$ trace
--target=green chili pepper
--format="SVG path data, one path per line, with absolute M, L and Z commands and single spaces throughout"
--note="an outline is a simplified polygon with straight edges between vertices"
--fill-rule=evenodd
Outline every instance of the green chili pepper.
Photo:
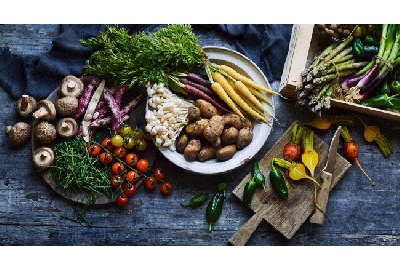
M 396 98 L 392 98 L 390 102 L 391 102 L 391 105 L 390 107 L 393 111 L 393 109 L 398 110 L 400 110 L 400 97 L 394 97 Z
M 395 80 L 397 81 L 392 81 L 390 85 L 390 87 L 393 92 L 393 93 L 400 94 L 400 81 Z
M 370 45 L 378 47 L 380 46 L 380 40 L 375 37 L 370 35 L 366 35 L 363 42 L 366 45 Z
M 209 197 L 207 193 L 203 193 L 198 195 L 197 195 L 191 199 L 189 203 L 187 204 L 181 204 L 181 206 L 186 207 L 195 207 L 200 205 L 204 203 Z
M 365 58 L 369 58 L 374 56 L 378 54 L 379 48 L 375 46 L 369 45 L 365 46 L 364 47 L 364 56 Z
M 250 181 L 246 183 L 244 190 L 243 197 L 243 201 L 246 205 L 250 204 L 256 188 L 257 187 L 257 183 L 253 180 L 254 176 Z
M 256 160 L 253 164 L 252 171 L 252 176 L 257 185 L 264 188 L 264 191 L 266 191 L 265 182 L 265 177 L 261 171 L 260 172 L 259 166 L 257 161 Z
M 354 38 L 353 45 L 353 50 L 356 56 L 359 57 L 364 57 L 364 45 L 361 39 L 360 38 L 356 38 L 355 40 Z
M 390 94 L 390 90 L 391 90 L 390 84 L 387 78 L 385 78 L 380 85 L 378 92 L 378 95 L 382 95 L 385 94 L 389 95 Z
M 215 223 L 218 219 L 222 212 L 222 207 L 224 202 L 224 198 L 225 198 L 224 194 L 220 192 L 219 192 L 214 195 L 214 196 L 209 203 L 206 210 L 206 218 L 209 223 L 209 230 L 211 233 L 212 224 Z
M 270 178 L 272 186 L 274 189 L 282 199 L 287 198 L 288 196 L 288 189 L 286 185 L 286 183 L 282 174 L 280 170 L 276 169 L 273 164 L 273 162 L 271 162 L 271 165 Z
M 382 94 L 384 95 L 378 95 L 372 98 L 366 100 L 360 103 L 360 104 L 365 106 L 377 108 L 382 107 L 387 105 L 391 106 L 391 101 L 394 97 L 398 96 L 398 94 L 390 97 L 386 94 Z
M 228 185 L 226 181 L 222 175 L 218 175 L 217 177 L 216 175 L 217 187 L 218 192 L 222 192 L 224 195 L 225 197 L 225 192 L 228 188 Z

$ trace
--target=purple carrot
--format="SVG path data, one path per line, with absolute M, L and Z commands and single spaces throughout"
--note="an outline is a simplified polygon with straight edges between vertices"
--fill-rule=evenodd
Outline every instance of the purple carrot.
M 210 82 L 207 81 L 197 74 L 193 73 L 188 73 L 186 77 L 189 80 L 196 83 L 204 86 L 208 88 L 211 88 L 211 86 Z
M 145 92 L 137 97 L 125 106 L 121 111 L 121 115 L 124 117 L 129 114 L 132 110 L 134 110 L 141 101 L 144 100 L 144 99 L 146 95 Z M 110 115 L 109 117 L 98 119 L 92 122 L 89 126 L 91 128 L 95 128 L 102 127 L 111 123 L 112 122 L 112 118 Z
M 183 84 L 192 86 L 202 91 L 208 95 L 213 97 L 217 97 L 216 93 L 212 91 L 212 89 L 196 83 L 185 78 L 181 77 L 179 80 Z
M 229 110 L 222 105 L 217 101 L 208 95 L 201 91 L 196 88 L 189 85 L 185 85 L 184 88 L 187 92 L 201 99 L 203 99 L 209 102 L 220 109 L 225 111 L 230 112 Z

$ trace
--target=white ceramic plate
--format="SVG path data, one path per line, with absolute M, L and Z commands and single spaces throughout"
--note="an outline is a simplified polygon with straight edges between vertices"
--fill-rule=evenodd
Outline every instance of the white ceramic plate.
M 158 148 L 161 153 L 168 159 L 176 165 L 186 170 L 194 173 L 210 175 L 225 173 L 241 166 L 254 157 L 263 146 L 267 139 L 272 129 L 273 118 L 269 116 L 267 120 L 270 120 L 271 126 L 267 124 L 253 121 L 254 128 L 253 131 L 253 139 L 251 143 L 243 149 L 236 152 L 234 156 L 229 160 L 221 162 L 214 159 L 203 162 L 197 161 L 191 162 L 187 162 L 183 155 L 163 147 Z M 271 88 L 267 79 L 261 70 L 247 57 L 233 50 L 222 47 L 216 47 L 210 46 L 202 48 L 207 55 L 212 63 L 223 64 L 232 67 L 240 73 L 249 77 L 255 82 L 265 87 Z M 274 106 L 273 95 L 268 95 L 268 98 Z M 274 109 L 271 109 L 271 114 L 275 115 Z M 270 108 L 267 104 L 265 108 Z

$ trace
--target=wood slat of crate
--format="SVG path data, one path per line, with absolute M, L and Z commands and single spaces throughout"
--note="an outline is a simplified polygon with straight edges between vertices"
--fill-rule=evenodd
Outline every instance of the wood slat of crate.
M 294 182 L 292 186 L 283 170 L 282 171 L 285 176 L 285 180 L 288 188 L 289 196 L 285 199 L 280 199 L 270 184 L 269 174 L 271 167 L 271 162 L 272 158 L 283 158 L 283 149 L 286 144 L 290 142 L 291 131 L 295 123 L 300 123 L 297 121 L 291 125 L 272 147 L 268 153 L 259 161 L 259 166 L 266 178 L 266 193 L 261 188 L 257 188 L 249 207 L 257 214 L 263 215 L 263 218 L 280 232 L 289 240 L 312 213 L 314 209 L 314 186 L 311 180 L 304 179 Z M 319 155 L 319 162 L 315 171 L 315 178 L 319 179 L 322 170 L 325 165 L 328 156 L 329 146 L 315 135 L 314 148 Z M 351 166 L 349 162 L 337 153 L 335 168 L 333 173 L 332 186 L 333 188 L 344 174 Z M 241 200 L 243 199 L 243 191 L 246 184 L 252 177 L 250 172 L 233 191 L 233 194 Z

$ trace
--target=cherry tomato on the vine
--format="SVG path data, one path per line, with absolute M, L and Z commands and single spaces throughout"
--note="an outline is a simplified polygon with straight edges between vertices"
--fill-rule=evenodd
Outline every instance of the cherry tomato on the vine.
M 112 172 L 117 175 L 119 175 L 123 173 L 125 169 L 123 164 L 121 162 L 117 162 L 113 164 L 112 168 Z
M 113 148 L 113 146 L 110 138 L 105 138 L 102 143 L 102 146 L 106 148 L 105 149 L 109 150 L 110 152 Z
M 127 157 L 125 158 L 127 165 L 131 167 L 135 167 L 138 161 L 137 155 L 132 153 L 125 156 Z
M 123 187 L 123 191 L 125 194 L 125 195 L 129 197 L 130 196 L 134 195 L 136 192 L 136 187 L 133 185 L 128 186 L 126 183 Z
M 123 136 L 129 135 L 130 134 L 132 130 L 130 126 L 125 124 L 121 126 L 118 130 L 119 134 L 121 134 Z
M 140 175 L 135 171 L 131 170 L 132 171 L 129 171 L 126 175 L 127 180 L 132 184 L 138 183 L 137 182 Z
M 125 195 L 121 196 L 121 194 L 119 194 L 116 199 L 117 204 L 121 207 L 123 207 L 127 205 L 129 201 L 129 198 L 126 196 Z
M 107 152 L 104 152 L 100 154 L 100 159 L 101 163 L 106 164 L 110 163 L 113 159 L 112 155 L 111 154 Z
M 163 184 L 162 182 L 161 188 L 161 192 L 166 195 L 170 194 L 172 190 L 172 184 L 169 182 L 164 182 Z
M 162 180 L 164 179 L 166 175 L 165 170 L 161 168 L 157 168 L 155 171 L 155 177 L 158 179 Z
M 126 153 L 126 149 L 123 147 L 117 147 L 116 149 L 115 147 L 114 154 L 116 157 L 121 159 L 125 157 Z
M 124 140 L 124 147 L 128 149 L 130 149 L 134 148 L 136 144 L 134 138 L 130 137 L 126 137 Z
M 147 177 L 145 180 L 145 186 L 148 190 L 152 190 L 156 187 L 157 183 L 157 179 L 153 177 Z
M 93 144 L 95 145 L 90 145 L 88 148 L 89 155 L 93 157 L 95 157 L 99 155 L 100 154 L 100 150 L 101 150 L 99 145 Z
M 113 146 L 116 147 L 122 147 L 124 143 L 124 140 L 122 136 L 120 135 L 116 135 L 112 137 L 111 140 Z
M 143 139 L 138 139 L 140 140 L 136 140 L 136 147 L 138 151 L 142 151 L 141 152 L 146 150 L 147 146 L 147 142 Z
M 137 169 L 141 172 L 145 172 L 147 170 L 148 166 L 148 161 L 145 159 L 140 159 L 137 163 Z
M 116 189 L 120 186 L 123 181 L 123 178 L 119 175 L 114 175 L 111 179 L 111 186 Z

